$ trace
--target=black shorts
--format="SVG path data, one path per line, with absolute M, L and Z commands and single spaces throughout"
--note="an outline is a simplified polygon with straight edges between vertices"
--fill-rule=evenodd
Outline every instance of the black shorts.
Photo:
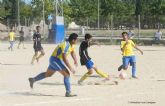
M 43 50 L 42 46 L 35 46 L 33 47 L 35 52 L 37 52 Z
M 22 35 L 19 39 L 20 42 L 23 42 L 24 41 L 24 37 Z

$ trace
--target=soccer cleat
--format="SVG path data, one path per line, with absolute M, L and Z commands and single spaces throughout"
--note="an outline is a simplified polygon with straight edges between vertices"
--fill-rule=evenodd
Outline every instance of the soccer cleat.
M 123 67 L 122 65 L 118 67 L 118 71 L 121 71 Z
M 30 87 L 33 88 L 34 80 L 33 78 L 29 78 Z
M 139 79 L 135 76 L 132 76 L 132 78 L 137 79 Z
M 75 94 L 71 94 L 71 92 L 66 92 L 65 97 L 74 97 L 78 95 Z

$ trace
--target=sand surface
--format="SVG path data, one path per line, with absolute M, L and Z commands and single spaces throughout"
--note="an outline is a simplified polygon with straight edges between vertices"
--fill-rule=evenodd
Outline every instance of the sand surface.
M 35 83 L 33 91 L 29 86 L 28 78 L 36 75 L 46 70 L 49 62 L 49 58 L 56 45 L 51 44 L 44 44 L 43 47 L 46 53 L 46 54 L 40 61 L 40 62 L 33 65 L 29 64 L 34 53 L 32 44 L 26 44 L 26 49 L 17 49 L 17 42 L 12 52 L 7 49 L 9 45 L 8 43 L 0 43 L 0 102 L 0 106 L 93 106 L 151 106 L 165 106 L 165 47 L 152 46 L 140 47 L 144 52 L 144 55 L 140 55 L 139 51 L 135 51 L 137 59 L 137 73 L 138 79 L 131 79 L 131 68 L 129 68 L 127 72 L 128 76 L 126 80 L 120 80 L 118 77 L 119 73 L 116 68 L 122 63 L 121 58 L 122 58 L 119 46 L 94 46 L 89 49 L 89 54 L 92 58 L 92 59 L 99 69 L 104 71 L 110 74 L 111 80 L 105 83 L 93 85 L 97 82 L 101 82 L 104 78 L 101 78 L 95 73 L 85 81 L 83 86 L 78 86 L 77 82 L 83 74 L 87 72 L 86 68 L 79 65 L 76 69 L 76 74 L 71 76 L 72 92 L 78 95 L 77 97 L 69 98 L 64 97 L 65 89 L 63 83 L 63 77 L 57 72 L 51 77 Z M 118 81 L 118 85 L 115 85 L 113 81 Z M 78 55 L 78 45 L 76 48 L 77 57 Z M 73 62 L 70 56 L 69 59 L 73 64 Z

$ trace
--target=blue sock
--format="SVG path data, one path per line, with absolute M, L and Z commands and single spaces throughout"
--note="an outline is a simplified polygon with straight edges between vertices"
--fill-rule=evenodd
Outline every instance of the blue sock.
M 70 77 L 64 77 L 64 83 L 66 90 L 66 92 L 70 92 L 71 91 L 70 84 Z
M 42 72 L 44 73 L 41 73 L 35 77 L 34 78 L 35 81 L 37 81 L 41 80 L 45 78 L 45 73 L 47 72 Z
M 136 76 L 136 63 L 133 63 L 132 66 L 132 76 Z

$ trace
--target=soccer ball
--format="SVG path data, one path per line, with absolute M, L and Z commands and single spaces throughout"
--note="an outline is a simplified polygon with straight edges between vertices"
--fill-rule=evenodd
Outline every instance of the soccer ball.
M 119 74 L 119 78 L 123 80 L 125 80 L 127 76 L 128 75 L 124 72 L 122 72 Z

